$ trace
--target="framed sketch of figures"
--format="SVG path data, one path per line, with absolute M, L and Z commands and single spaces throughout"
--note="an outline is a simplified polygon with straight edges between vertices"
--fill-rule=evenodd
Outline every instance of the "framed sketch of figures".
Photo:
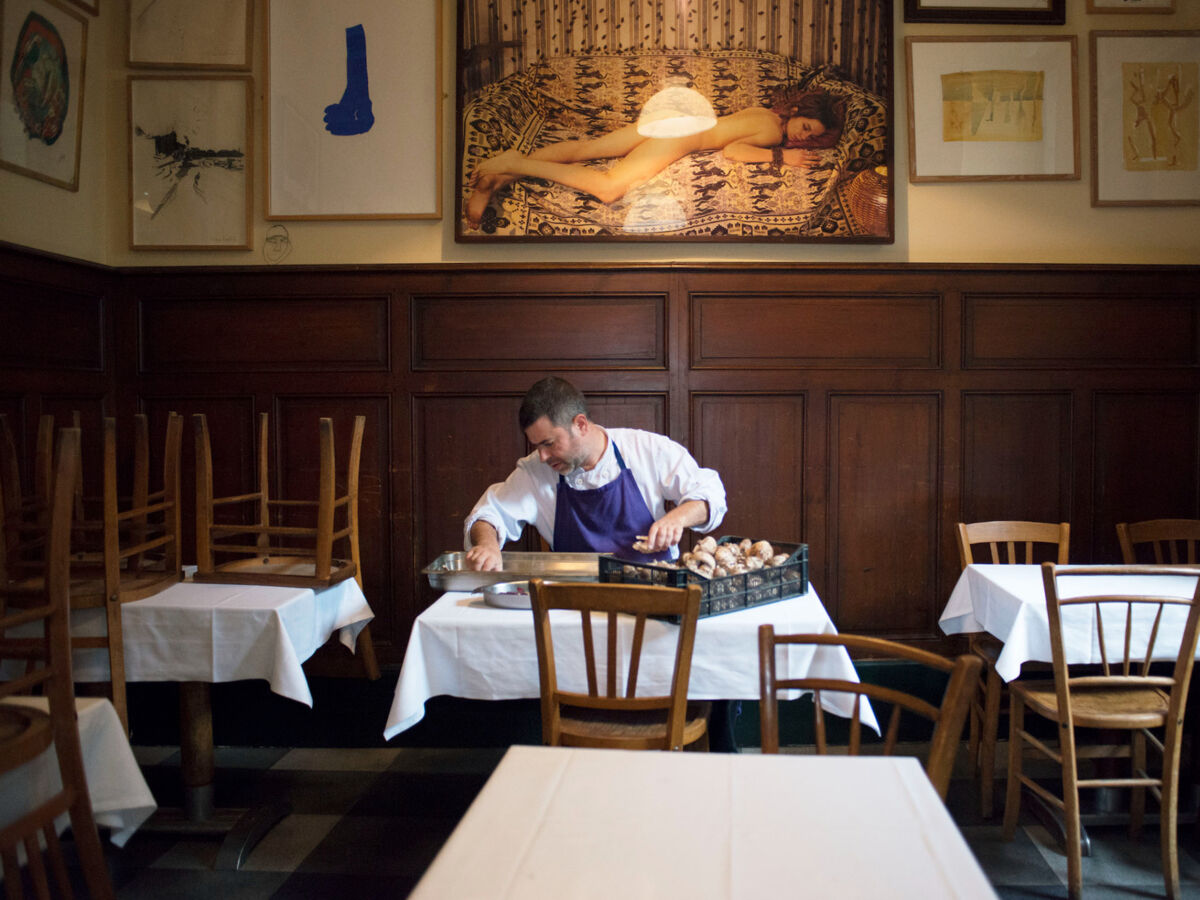
M 134 67 L 227 70 L 247 70 L 251 69 L 252 27 L 252 0 L 205 0 L 201 3 L 190 0 L 130 0 L 128 30 L 128 64 Z
M 147 75 L 128 78 L 131 248 L 148 250 L 211 249 L 251 249 L 252 124 L 252 77 L 235 75 Z
M 84 98 L 87 22 L 83 15 L 49 0 L 0 0 L 0 58 L 3 62 L 0 84 L 0 167 L 73 191 L 78 190 Z

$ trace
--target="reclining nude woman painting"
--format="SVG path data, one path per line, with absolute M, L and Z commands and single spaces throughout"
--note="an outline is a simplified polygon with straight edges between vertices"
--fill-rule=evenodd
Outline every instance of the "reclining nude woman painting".
M 755 49 L 740 49 L 737 41 L 717 39 L 712 50 L 677 35 L 698 29 L 713 38 L 718 24 L 701 22 L 706 4 L 673 0 L 630 0 L 631 13 L 621 18 L 621 34 L 603 22 L 573 23 L 561 31 L 511 25 L 488 32 L 525 36 L 523 41 L 472 44 L 479 37 L 460 32 L 464 61 L 459 71 L 458 240 L 836 240 L 886 242 L 892 239 L 886 176 L 890 155 L 890 63 L 830 58 L 829 43 L 812 36 L 811 22 L 820 22 L 843 38 L 847 27 L 866 35 L 856 46 L 867 47 L 889 31 L 890 15 L 847 23 L 831 15 L 858 15 L 832 0 L 782 0 L 767 33 L 745 41 Z M 649 97 L 669 83 L 689 86 L 711 102 L 717 121 L 704 131 L 677 137 L 645 137 L 634 124 Z M 542 0 L 496 0 L 484 14 L 522 16 Z M 869 181 L 874 192 L 872 216 L 864 217 L 855 199 Z M 746 24 L 720 19 L 719 28 L 741 37 Z M 888 0 L 867 0 L 853 9 L 882 11 Z M 816 49 L 797 48 L 801 33 Z M 785 46 L 795 57 L 761 47 Z

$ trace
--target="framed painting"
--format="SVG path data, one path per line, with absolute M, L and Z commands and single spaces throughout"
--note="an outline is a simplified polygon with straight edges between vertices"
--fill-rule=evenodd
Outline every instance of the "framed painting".
M 78 190 L 83 117 L 87 32 L 87 21 L 81 14 L 50 0 L 0 0 L 0 57 L 3 61 L 4 78 L 0 79 L 0 167 L 72 191 Z
M 130 247 L 141 250 L 184 250 L 251 249 L 252 117 L 253 80 L 246 75 L 146 75 L 128 77 L 130 204 Z
M 251 69 L 252 29 L 252 0 L 205 0 L 204 4 L 189 0 L 130 0 L 128 27 L 128 63 L 131 67 L 152 68 L 183 68 L 209 70 L 247 70 Z
M 99 14 L 99 0 L 95 0 L 95 2 L 89 2 L 89 0 L 70 0 L 71 3 L 92 15 L 95 16 Z
M 1023 24 L 1056 25 L 1064 24 L 1066 0 L 904 0 L 904 21 L 910 22 L 989 24 Z
M 1086 13 L 1093 14 L 1159 13 L 1161 14 L 1174 13 L 1176 0 L 1087 0 Z
M 269 0 L 267 7 L 267 170 L 266 219 L 435 219 L 441 217 L 441 0 Z
M 666 0 L 629 0 L 597 5 L 574 0 L 458 0 L 454 237 L 460 242 L 707 241 L 892 243 L 893 239 L 891 0 L 832 3 L 827 0 L 784 0 L 769 4 L 689 4 Z
M 907 37 L 907 107 L 909 127 L 909 178 L 912 183 L 1025 180 L 1074 180 L 1080 178 L 1077 43 L 1073 36 Z
M 1200 113 L 1197 108 L 1200 91 L 1200 31 L 1094 31 L 1090 33 L 1092 150 L 1092 206 L 1175 206 L 1200 205 Z

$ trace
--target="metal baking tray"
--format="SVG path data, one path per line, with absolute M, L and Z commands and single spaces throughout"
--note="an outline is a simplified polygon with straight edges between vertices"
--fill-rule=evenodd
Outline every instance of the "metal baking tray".
M 488 584 L 524 580 L 534 577 L 563 581 L 599 581 L 599 553 L 513 552 L 502 552 L 502 570 L 485 572 L 467 568 L 465 551 L 444 552 L 422 570 L 432 588 L 443 591 L 471 591 Z

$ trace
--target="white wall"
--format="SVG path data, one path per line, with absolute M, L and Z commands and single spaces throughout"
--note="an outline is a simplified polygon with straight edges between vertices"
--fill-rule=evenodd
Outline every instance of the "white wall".
M 895 154 L 897 238 L 894 245 L 686 243 L 455 244 L 451 213 L 455 205 L 449 173 L 454 171 L 454 0 L 443 0 L 443 217 L 442 221 L 284 222 L 294 248 L 286 264 L 339 264 L 714 261 L 724 262 L 943 263 L 1121 263 L 1200 264 L 1200 207 L 1095 209 L 1090 206 L 1090 96 L 1088 31 L 1104 29 L 1200 29 L 1200 1 L 1176 0 L 1177 11 L 1170 15 L 1087 15 L 1085 0 L 1067 0 L 1067 25 L 1056 27 L 904 25 L 901 0 L 895 0 Z M 972 184 L 908 184 L 904 36 L 908 34 L 1076 34 L 1078 39 L 1081 180 L 1069 182 L 1000 182 Z M 255 89 L 254 251 L 133 251 L 129 250 L 125 27 L 128 0 L 103 0 L 100 17 L 90 20 L 80 191 L 73 193 L 0 170 L 0 240 L 77 258 L 118 266 L 264 264 L 263 243 L 266 232 L 262 142 L 264 67 L 262 36 L 264 0 L 256 2 Z

